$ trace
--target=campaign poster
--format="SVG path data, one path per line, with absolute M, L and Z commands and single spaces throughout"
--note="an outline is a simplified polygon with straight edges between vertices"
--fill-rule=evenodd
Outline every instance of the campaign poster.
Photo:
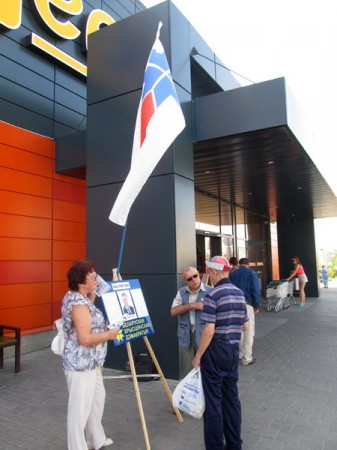
M 102 294 L 102 298 L 109 324 L 108 328 L 120 328 L 120 332 L 114 342 L 116 346 L 125 344 L 127 342 L 148 336 L 154 333 L 154 331 L 143 294 L 138 279 L 122 280 L 109 282 L 110 287 L 110 291 Z

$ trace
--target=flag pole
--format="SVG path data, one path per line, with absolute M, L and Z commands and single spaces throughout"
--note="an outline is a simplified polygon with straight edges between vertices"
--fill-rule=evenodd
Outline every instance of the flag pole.
M 122 258 L 124 248 L 127 225 L 127 222 L 126 222 L 123 228 L 123 231 L 121 243 L 118 260 L 117 269 L 117 274 L 120 274 L 120 270 Z

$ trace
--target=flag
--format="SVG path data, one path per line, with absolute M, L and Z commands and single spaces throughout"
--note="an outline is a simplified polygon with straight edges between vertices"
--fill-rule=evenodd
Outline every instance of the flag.
M 130 170 L 110 213 L 109 220 L 124 227 L 131 206 L 147 180 L 165 152 L 185 126 L 185 121 L 177 95 L 163 46 L 159 38 L 162 24 L 160 21 L 155 41 L 150 53 L 145 70 L 144 79 L 140 103 L 138 109 L 134 135 L 131 165 Z

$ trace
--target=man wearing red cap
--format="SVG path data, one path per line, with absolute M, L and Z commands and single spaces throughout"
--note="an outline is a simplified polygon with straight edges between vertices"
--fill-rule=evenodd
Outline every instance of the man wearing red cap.
M 248 318 L 245 299 L 243 292 L 232 284 L 228 276 L 231 267 L 226 258 L 220 256 L 216 256 L 206 263 L 207 271 L 214 288 L 207 292 L 201 317 L 205 324 L 198 349 L 192 363 L 195 368 L 201 367 L 202 380 L 205 398 L 204 429 L 204 440 L 206 450 L 242 450 L 241 429 L 241 405 L 238 395 L 238 377 L 239 345 L 242 331 L 248 329 Z

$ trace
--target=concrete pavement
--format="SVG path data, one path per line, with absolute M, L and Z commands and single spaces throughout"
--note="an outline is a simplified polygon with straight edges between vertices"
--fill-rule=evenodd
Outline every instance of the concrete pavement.
M 321 297 L 317 299 L 307 299 L 307 306 L 303 309 L 293 306 L 278 313 L 270 312 L 263 306 L 256 322 L 257 333 L 254 348 L 254 355 L 257 359 L 256 364 L 240 368 L 239 387 L 243 413 L 242 437 L 244 450 L 337 450 L 337 288 L 321 289 Z M 66 385 L 59 358 L 49 348 L 22 355 L 22 373 L 14 375 L 14 358 L 5 359 L 4 369 L 0 371 L 0 450 L 66 450 L 66 419 L 67 397 Z M 161 381 L 139 383 L 148 434 L 152 450 L 200 450 L 204 448 L 202 421 L 184 415 L 184 423 L 179 424 L 174 415 Z M 114 445 L 108 448 L 122 450 L 142 450 L 146 449 L 132 381 L 124 379 L 113 380 L 107 379 L 105 383 L 107 396 L 103 422 L 107 435 L 114 440 Z M 105 376 L 121 373 L 105 368 Z M 167 380 L 172 391 L 177 384 L 176 380 Z

